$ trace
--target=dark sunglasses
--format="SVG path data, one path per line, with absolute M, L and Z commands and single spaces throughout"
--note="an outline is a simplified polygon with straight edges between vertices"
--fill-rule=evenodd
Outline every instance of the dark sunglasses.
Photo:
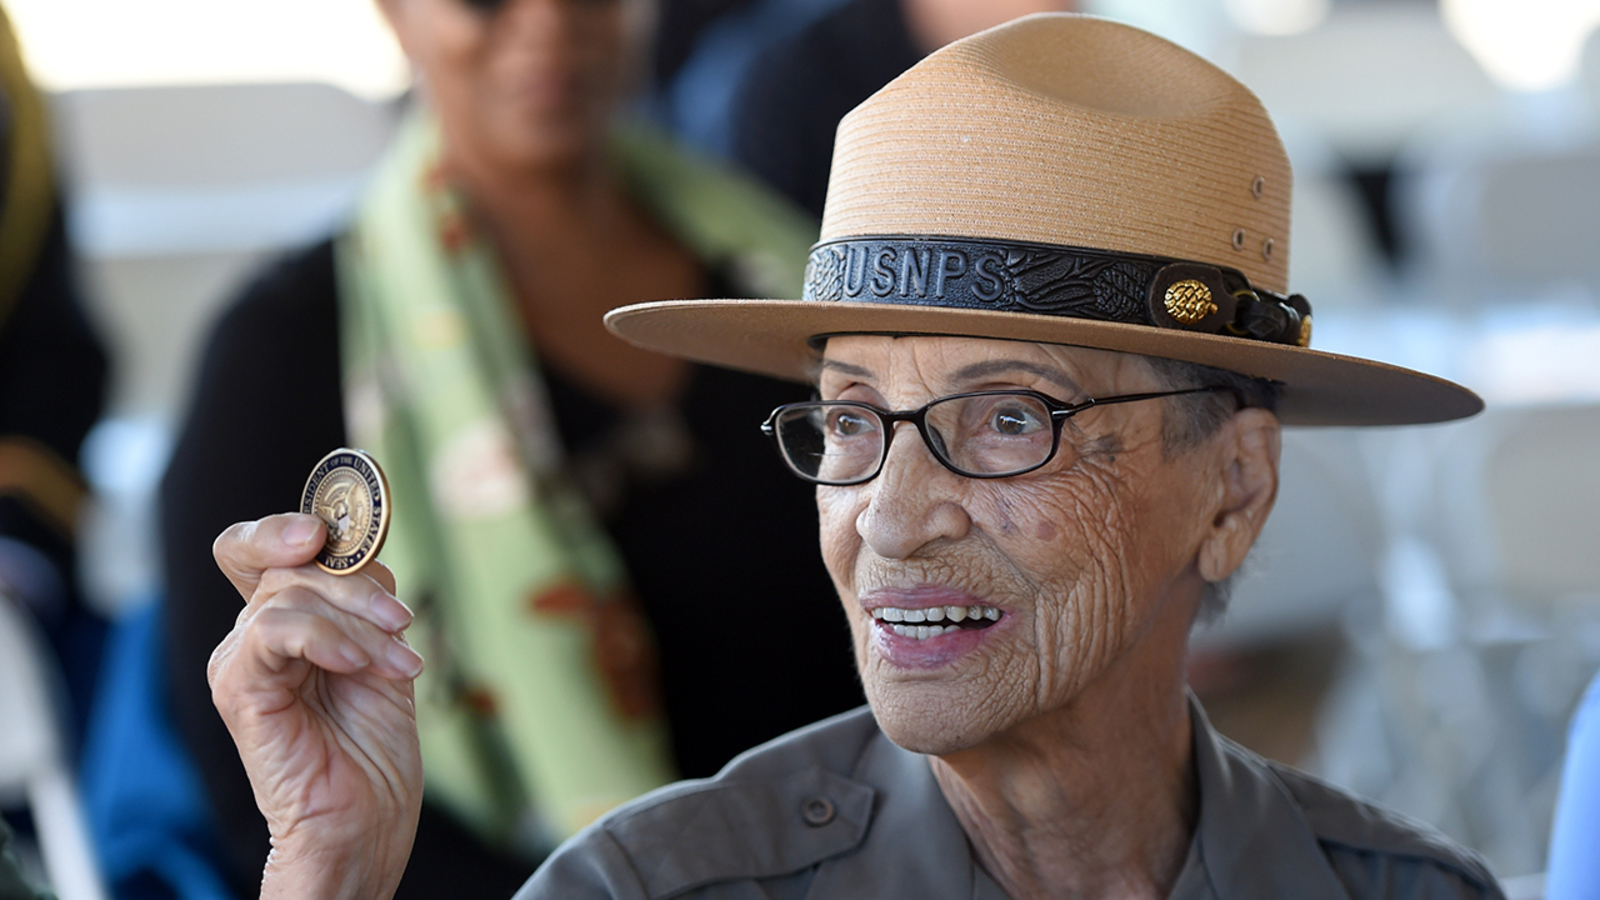
M 461 0 L 466 6 L 480 13 L 487 15 L 495 13 L 508 4 L 511 0 Z M 565 0 L 572 5 L 580 7 L 594 7 L 613 4 L 620 0 Z

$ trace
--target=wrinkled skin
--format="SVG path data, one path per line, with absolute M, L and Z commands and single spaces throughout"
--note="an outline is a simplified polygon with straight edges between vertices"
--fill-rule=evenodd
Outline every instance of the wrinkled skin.
M 864 683 L 880 722 L 901 745 L 929 754 L 958 750 L 1070 702 L 1119 657 L 1138 648 L 1161 616 L 1192 621 L 1199 598 L 1201 546 L 1214 532 L 1215 488 L 1188 456 L 1166 461 L 1161 446 L 1162 404 L 1159 400 L 1094 409 L 1067 421 L 1058 457 L 1041 470 L 1011 479 L 966 479 L 939 466 L 909 425 L 899 428 L 882 475 L 860 486 L 818 488 L 823 552 L 851 623 Z M 860 400 L 893 409 L 912 409 L 936 397 L 964 391 L 1006 388 L 1030 388 L 1066 401 L 1164 389 L 1141 357 L 1059 346 L 968 339 L 851 337 L 831 340 L 826 351 L 829 365 L 819 379 L 823 398 Z M 929 583 L 953 585 L 1005 610 L 1004 639 L 944 672 L 905 672 L 885 663 L 872 640 L 873 626 L 856 598 L 885 587 L 909 587 Z M 964 366 L 1000 357 L 1055 374 L 1015 369 L 957 381 L 949 376 Z
M 994 480 L 967 479 L 941 467 L 910 424 L 898 425 L 880 476 L 861 485 L 817 488 L 823 554 L 851 625 L 863 685 L 880 726 L 898 745 L 931 755 L 934 773 L 983 864 L 1012 897 L 1166 896 L 1182 864 L 1197 807 L 1184 677 L 1187 640 L 1206 582 L 1223 579 L 1243 561 L 1276 497 L 1279 430 L 1275 416 L 1263 410 L 1242 410 L 1201 444 L 1169 455 L 1161 442 L 1165 399 L 1094 408 L 1067 421 L 1057 457 L 1036 472 Z M 1031 388 L 1064 401 L 1165 390 L 1143 357 L 1079 348 L 965 338 L 853 336 L 829 340 L 819 381 L 819 395 L 906 411 L 955 392 Z M 900 591 L 950 591 L 1002 610 L 1004 616 L 966 650 L 910 663 L 868 611 Z
M 360 573 L 335 577 L 310 564 L 325 540 L 325 525 L 314 516 L 290 514 L 232 526 L 216 540 L 216 560 L 245 602 L 235 627 L 213 653 L 207 672 L 216 705 L 237 746 L 273 842 L 262 886 L 262 898 L 389 897 L 404 871 L 418 817 L 422 790 L 422 770 L 415 715 L 413 682 L 424 662 L 403 640 L 413 614 L 394 597 L 394 578 L 381 563 L 370 563 Z

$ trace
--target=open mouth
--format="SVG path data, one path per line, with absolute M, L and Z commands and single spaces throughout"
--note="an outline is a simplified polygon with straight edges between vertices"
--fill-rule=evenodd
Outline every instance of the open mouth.
M 923 640 L 962 630 L 979 630 L 990 627 L 1000 620 L 1003 614 L 998 608 L 984 605 L 966 606 L 940 606 L 920 608 L 905 608 L 886 606 L 873 609 L 871 614 L 879 626 L 885 628 L 902 637 Z

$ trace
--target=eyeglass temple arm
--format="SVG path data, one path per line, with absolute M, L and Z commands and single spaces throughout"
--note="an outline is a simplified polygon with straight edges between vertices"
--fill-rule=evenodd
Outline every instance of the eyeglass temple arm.
M 1235 387 L 1224 385 L 1209 385 L 1199 387 L 1169 391 L 1149 392 L 1115 396 L 1102 399 L 1090 398 L 1080 403 L 1053 410 L 1052 415 L 1058 418 L 1066 418 L 1096 406 L 1111 405 L 1160 398 L 1206 392 L 1226 391 L 1234 394 L 1237 401 L 1243 406 L 1243 397 Z

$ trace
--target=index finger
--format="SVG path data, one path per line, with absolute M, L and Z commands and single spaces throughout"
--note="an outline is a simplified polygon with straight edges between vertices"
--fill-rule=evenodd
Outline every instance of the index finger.
M 395 577 L 392 571 L 384 564 L 380 560 L 374 559 L 361 568 L 361 574 L 369 576 L 388 592 L 392 595 L 397 595 L 397 586 Z
M 316 516 L 296 513 L 269 516 L 252 522 L 241 522 L 229 527 L 214 541 L 213 554 L 219 567 L 247 603 L 251 598 L 265 570 L 273 568 L 292 568 L 311 562 L 325 543 L 325 524 Z

